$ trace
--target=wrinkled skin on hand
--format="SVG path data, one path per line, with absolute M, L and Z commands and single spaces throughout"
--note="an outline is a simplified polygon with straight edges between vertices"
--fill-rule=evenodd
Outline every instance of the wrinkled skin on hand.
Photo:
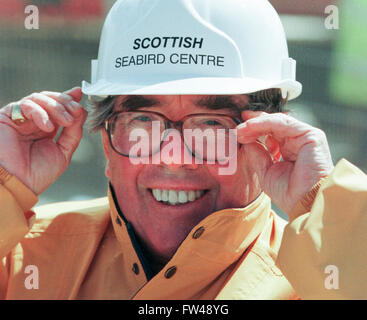
M 261 187 L 264 191 L 280 209 L 287 213 L 291 220 L 297 217 L 290 216 L 292 210 L 298 201 L 322 178 L 330 174 L 334 167 L 326 137 L 323 131 L 297 120 L 291 116 L 281 113 L 268 114 L 264 112 L 244 111 L 241 115 L 245 121 L 237 127 L 238 131 L 238 141 L 243 144 L 247 144 L 247 156 L 252 158 L 268 156 L 268 161 L 264 162 L 260 162 L 256 170 L 259 177 Z M 264 147 L 258 143 L 254 143 L 258 138 L 266 136 Z M 279 161 L 281 157 L 283 161 Z
M 0 110 L 0 165 L 19 179 L 37 195 L 42 194 L 67 168 L 73 154 L 82 138 L 83 128 L 87 113 L 79 103 L 82 97 L 81 89 L 77 87 L 63 93 L 45 91 L 40 93 L 34 93 L 16 102 L 10 103 Z M 15 104 L 19 105 L 22 113 L 26 120 L 23 124 L 17 125 L 11 120 L 11 112 Z M 63 127 L 58 139 L 55 138 L 60 127 Z

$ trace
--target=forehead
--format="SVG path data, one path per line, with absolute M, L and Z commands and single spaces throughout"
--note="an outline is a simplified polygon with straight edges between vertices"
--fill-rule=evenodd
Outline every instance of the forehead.
M 156 109 L 168 108 L 172 110 L 182 111 L 185 110 L 188 112 L 197 110 L 198 111 L 206 111 L 224 109 L 235 112 L 245 109 L 248 102 L 248 96 L 244 95 L 130 95 L 126 96 L 122 95 L 117 98 L 116 104 L 116 108 L 126 111 L 132 111 L 145 108 Z

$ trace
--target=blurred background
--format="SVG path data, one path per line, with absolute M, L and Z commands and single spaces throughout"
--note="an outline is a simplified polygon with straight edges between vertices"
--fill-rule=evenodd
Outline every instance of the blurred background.
M 367 0 L 272 0 L 271 2 L 280 14 L 288 39 L 290 57 L 297 59 L 297 78 L 303 85 L 303 93 L 301 97 L 289 103 L 288 109 L 292 110 L 292 115 L 325 131 L 329 141 L 334 163 L 344 157 L 367 173 L 367 4 Z M 75 86 L 80 86 L 82 80 L 90 80 L 90 60 L 97 58 L 100 33 L 106 13 L 113 4 L 113 0 L 0 0 L 0 107 L 19 99 L 28 94 L 45 90 L 54 91 L 64 91 Z M 107 181 L 104 175 L 104 159 L 99 134 L 92 135 L 85 131 L 84 137 L 68 169 L 58 181 L 40 196 L 40 204 L 58 201 L 89 199 L 106 195 Z M 27 30 L 24 23 L 30 12 L 26 13 L 25 8 L 29 5 L 36 5 L 39 10 L 39 29 Z M 285 215 L 275 208 L 281 216 Z

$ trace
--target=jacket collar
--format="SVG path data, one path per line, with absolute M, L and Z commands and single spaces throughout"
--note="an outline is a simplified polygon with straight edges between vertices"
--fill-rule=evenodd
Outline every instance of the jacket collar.
M 271 199 L 262 192 L 251 204 L 243 208 L 224 209 L 213 213 L 204 219 L 197 225 L 191 231 L 166 266 L 154 277 L 149 268 L 149 264 L 145 259 L 141 251 L 131 224 L 126 220 L 119 208 L 114 193 L 113 188 L 110 186 L 108 193 L 112 221 L 115 233 L 118 240 L 123 248 L 124 255 L 132 258 L 127 260 L 130 264 L 133 259 L 138 259 L 145 272 L 147 280 L 150 280 L 140 292 L 140 298 L 157 298 L 157 290 L 154 284 L 156 278 L 161 278 L 170 266 L 176 266 L 182 270 L 181 279 L 177 285 L 172 287 L 178 289 L 185 281 L 182 276 L 190 274 L 191 271 L 196 270 L 199 263 L 201 267 L 200 276 L 201 280 L 196 282 L 202 285 L 196 289 L 198 290 L 202 289 L 203 282 L 206 283 L 212 281 L 232 264 L 238 260 L 245 251 L 261 232 L 267 222 L 271 208 Z M 193 236 L 200 227 L 203 231 L 199 238 Z M 194 283 L 191 290 L 195 291 Z M 176 279 L 181 278 L 178 273 Z M 179 299 L 176 292 L 175 296 Z

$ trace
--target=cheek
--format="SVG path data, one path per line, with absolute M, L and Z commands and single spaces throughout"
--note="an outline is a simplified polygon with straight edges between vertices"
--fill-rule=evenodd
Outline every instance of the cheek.
M 253 170 L 252 168 L 252 164 L 246 156 L 247 152 L 244 147 L 246 146 L 242 146 L 238 151 L 236 158 L 231 159 L 228 165 L 222 166 L 218 164 L 212 165 L 207 165 L 208 169 L 211 174 L 220 184 L 224 188 L 229 188 L 234 189 L 237 184 L 247 182 Z M 222 170 L 230 167 L 235 168 L 235 170 Z
M 236 166 L 237 164 L 237 169 L 231 174 L 220 174 L 219 168 L 225 168 L 225 166 L 221 166 L 217 164 L 213 165 L 206 165 L 210 174 L 212 178 L 216 180 L 218 186 L 219 186 L 217 195 L 216 196 L 216 209 L 220 210 L 225 208 L 242 207 L 246 204 L 246 201 L 248 197 L 249 179 L 249 172 L 247 164 L 242 160 L 242 157 L 238 156 Z
M 240 207 L 246 205 L 256 198 L 261 191 L 260 184 L 259 174 L 263 174 L 261 168 L 266 167 L 269 162 L 269 155 L 264 148 L 256 143 L 252 144 L 242 145 L 238 152 L 237 159 L 237 169 L 232 175 L 220 175 L 219 172 L 220 165 L 207 165 L 208 170 L 213 178 L 218 182 L 220 189 L 217 198 L 217 203 L 218 207 L 223 207 L 227 206 L 234 207 Z
M 130 162 L 129 158 L 120 156 L 112 156 L 109 162 L 110 180 L 116 192 L 120 207 L 123 211 L 122 205 L 128 203 L 134 203 L 138 201 L 137 194 L 137 178 L 143 166 L 144 165 L 135 165 Z M 126 200 L 129 199 L 129 201 Z

